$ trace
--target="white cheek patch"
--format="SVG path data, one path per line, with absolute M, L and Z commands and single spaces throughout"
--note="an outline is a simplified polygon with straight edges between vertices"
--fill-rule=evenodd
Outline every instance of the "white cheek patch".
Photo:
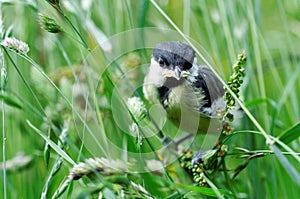
M 195 57 L 193 61 L 193 65 L 197 65 L 198 61 L 197 62 L 197 57 Z
M 166 69 L 161 68 L 158 63 L 153 59 L 155 58 L 151 58 L 151 64 L 149 68 L 149 71 L 146 78 L 147 78 L 147 83 L 151 84 L 155 84 L 155 85 L 160 87 L 161 86 L 165 83 L 166 79 L 162 74 L 164 73 Z

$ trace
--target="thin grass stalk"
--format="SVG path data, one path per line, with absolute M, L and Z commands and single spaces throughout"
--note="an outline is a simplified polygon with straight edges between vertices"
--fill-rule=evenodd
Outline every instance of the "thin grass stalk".
M 7 190 L 6 183 L 7 185 L 6 167 L 6 141 L 7 141 L 5 125 L 5 105 L 3 97 L 1 100 L 2 116 L 2 138 L 3 157 L 3 195 L 4 199 L 8 198 L 7 197 Z M 6 82 L 3 82 L 4 81 L 6 81 L 2 79 L 7 77 L 4 77 L 2 74 L 3 69 L 6 72 L 4 60 L 3 51 L 4 50 L 0 49 L 0 53 L 1 71 L 1 79 L 0 77 L 1 85 L 1 92 L 4 97 L 5 91 L 5 87 Z M 0 20 L 2 21 L 1 17 L 2 15 L 1 10 L 2 10 L 0 6 Z M 2 82 L 5 84 L 3 85 L 2 86 Z
M 219 7 L 220 15 L 221 15 L 220 17 L 222 20 L 222 25 L 224 32 L 228 47 L 227 49 L 229 53 L 230 58 L 233 59 L 236 55 L 234 48 L 234 43 L 232 37 L 232 35 L 230 31 L 230 26 L 229 24 L 227 15 L 226 10 L 227 10 L 225 5 L 224 2 L 225 1 L 217 1 L 218 7 Z M 233 3 L 231 2 L 227 2 L 227 4 L 229 3 Z
M 70 60 L 68 55 L 60 41 L 57 41 L 57 44 L 63 55 L 69 67 L 76 82 L 77 84 L 78 82 L 81 86 L 81 82 L 77 75 L 76 74 L 73 65 Z M 104 124 L 102 120 L 101 114 L 98 106 L 95 106 L 96 115 L 96 119 L 98 122 L 98 123 L 96 122 L 97 128 L 99 124 L 100 126 L 101 132 L 106 135 L 105 131 Z M 87 111 L 88 108 L 92 109 L 92 106 L 89 100 L 88 101 L 88 96 L 85 95 L 83 96 L 86 102 L 86 105 L 85 110 Z M 93 104 L 97 104 L 96 101 L 96 97 L 94 93 L 93 96 L 92 96 L 95 103 Z M 90 78 L 86 79 L 88 80 L 89 86 L 92 86 L 91 80 Z M 84 128 L 83 132 L 87 131 L 86 130 L 86 126 L 88 125 L 84 125 L 83 128 Z M 107 147 L 107 143 L 105 143 L 106 148 L 109 149 Z M 104 142 L 107 142 L 105 141 L 107 140 L 103 139 Z M 91 90 L 95 90 L 96 92 L 96 88 Z M 82 63 L 85 64 L 85 63 L 86 62 Z M 103 150 L 104 152 L 104 147 Z M 86 123 L 85 121 L 84 123 Z M 110 150 L 106 150 L 108 151 Z
M 27 124 L 37 133 L 54 149 L 52 150 L 55 150 L 58 155 L 59 155 L 67 161 L 72 165 L 75 165 L 76 164 L 74 160 L 63 150 L 56 144 L 50 139 L 41 131 L 31 123 L 30 122 L 29 120 L 26 120 Z
M 86 129 L 84 125 L 82 132 L 82 135 L 81 144 L 78 151 L 78 155 L 76 159 L 76 162 L 79 162 L 82 155 L 82 153 L 84 145 L 84 144 Z M 87 117 L 87 102 L 85 105 L 85 109 L 84 114 L 86 119 Z M 75 125 L 73 125 L 76 126 L 76 124 L 75 120 L 74 123 Z M 76 129 L 77 131 L 77 128 L 75 127 Z M 104 132 L 103 130 L 102 132 Z
M 129 9 L 131 8 L 130 5 L 131 7 L 130 3 L 131 1 L 129 0 L 125 0 L 127 1 L 122 1 L 122 4 L 124 4 L 125 9 L 127 12 L 129 23 L 130 27 L 131 28 L 129 29 L 134 28 L 134 24 L 131 10 Z
M 67 16 L 61 8 L 59 4 L 60 3 L 56 3 L 58 4 L 52 5 L 65 19 L 69 24 L 76 34 L 80 39 L 83 45 L 86 49 L 90 50 L 90 49 L 87 43 L 80 33 L 78 29 L 76 28 L 72 22 Z
M 204 23 L 206 28 L 205 28 L 209 37 L 208 37 L 210 45 L 211 45 L 212 51 L 217 55 L 215 56 L 220 57 L 219 48 L 215 38 L 216 38 L 216 35 L 212 25 L 212 23 L 209 17 L 209 11 L 208 7 L 206 3 L 206 1 L 203 1 L 199 0 L 198 4 L 200 4 L 204 7 L 202 8 Z M 216 59 L 215 61 L 218 66 L 220 66 L 222 65 L 221 60 L 222 59 Z M 221 69 L 222 74 L 225 74 L 223 67 L 219 67 L 220 71 Z M 197 24 L 197 23 L 198 22 L 194 23 Z
M 222 158 L 221 162 L 224 174 L 225 179 L 226 181 L 226 185 L 227 183 L 229 190 L 233 193 L 232 195 L 235 199 L 236 197 L 236 193 L 234 189 L 234 186 L 233 186 L 230 178 L 227 172 L 227 166 L 226 168 L 225 158 Z
M 280 12 L 279 11 L 279 15 L 283 23 L 285 36 L 287 38 L 287 42 L 288 42 L 287 48 L 290 48 L 291 52 L 297 52 L 297 50 L 295 48 L 294 43 L 291 38 L 289 33 L 290 29 L 288 25 L 289 23 L 287 18 L 286 11 L 284 9 L 285 5 L 283 5 L 282 1 L 278 0 L 277 0 L 278 8 Z M 292 66 L 296 66 L 297 64 L 297 59 L 295 56 L 291 57 L 292 65 Z M 292 69 L 293 68 L 285 67 L 288 69 Z M 288 51 L 283 51 L 287 54 Z M 296 110 L 298 110 L 297 108 Z M 287 56 L 288 58 L 288 55 Z
M 82 42 L 82 43 L 86 49 L 90 51 L 90 49 L 88 45 L 78 30 L 73 24 L 70 19 L 66 16 L 62 10 L 60 8 L 60 13 L 63 15 L 66 20 L 71 26 L 75 32 L 79 37 Z
M 68 65 L 77 84 L 78 82 L 80 86 L 81 84 L 81 82 L 77 75 L 76 74 L 73 65 L 70 60 L 69 57 L 62 44 L 58 40 L 57 44 L 63 55 Z M 105 131 L 104 124 L 100 115 L 101 115 L 100 111 L 98 106 L 95 106 L 96 112 L 96 118 L 95 120 L 99 121 L 97 122 L 96 123 L 97 127 L 100 128 L 102 133 L 105 134 Z M 84 97 L 86 104 L 86 111 L 88 108 L 92 109 L 92 106 L 89 100 L 88 101 L 88 96 L 84 95 L 83 97 Z M 88 80 L 89 86 L 92 86 L 91 79 L 91 78 L 86 79 Z M 93 94 L 93 100 L 97 101 L 96 100 L 95 94 Z M 86 125 L 84 125 L 84 132 L 86 129 Z M 91 89 L 94 90 L 96 91 L 96 89 Z M 104 138 L 103 141 L 106 141 Z M 107 143 L 105 143 L 106 145 L 107 148 Z M 100 125 L 100 127 L 97 126 Z M 104 152 L 104 147 L 103 150 Z M 96 102 L 95 104 L 97 104 Z
M 24 76 L 21 72 L 16 64 L 10 55 L 5 48 L 4 51 L 12 64 L 16 70 L 20 77 L 31 94 L 38 106 L 40 110 L 43 114 L 45 116 L 46 114 L 43 108 L 43 107 L 39 101 L 37 96 L 35 94 L 30 85 Z M 16 53 L 19 55 L 21 54 Z
M 1 101 L 2 113 L 2 132 L 3 138 L 2 136 L 3 142 L 2 146 L 3 150 L 3 183 L 4 195 L 4 199 L 8 198 L 7 197 L 6 189 L 7 191 L 6 182 L 7 182 L 6 175 L 6 139 L 5 122 L 5 108 L 4 101 L 3 97 Z M 2 89 L 1 93 L 4 94 L 4 92 Z M 2 51 L 0 56 L 2 57 Z
M 183 16 L 183 32 L 187 35 L 191 34 L 190 33 L 190 24 L 191 8 L 191 2 L 190 0 L 186 0 L 184 1 Z
M 287 145 L 279 139 L 276 137 L 270 135 L 270 140 L 272 140 L 272 141 L 277 143 L 280 146 L 286 150 L 287 151 L 283 153 L 289 153 L 289 155 L 292 155 L 299 163 L 300 161 L 300 157 L 298 153 L 293 150 Z M 263 136 L 263 134 L 259 131 L 248 130 L 246 131 L 237 131 L 232 134 L 233 135 L 245 133 L 250 133 L 257 134 Z M 270 143 L 271 145 L 275 143 Z M 272 147 L 271 150 L 272 152 Z
M 287 38 L 287 43 L 286 48 L 287 46 L 288 50 L 281 50 L 281 53 L 284 53 L 286 62 L 288 62 L 290 58 L 288 52 L 290 51 L 289 50 L 293 53 L 297 53 L 297 51 L 290 35 L 290 29 L 288 26 L 289 23 L 288 20 L 284 7 L 283 3 L 281 1 L 277 0 L 278 8 L 280 12 L 278 13 L 281 15 L 279 15 L 283 23 L 284 28 L 285 38 Z M 291 62 L 292 63 L 286 63 L 282 64 L 286 67 L 284 67 L 286 74 L 287 78 L 290 76 L 288 75 L 294 72 L 293 66 L 296 66 L 298 75 L 299 73 L 299 64 L 297 63 L 297 59 L 295 55 L 293 54 L 292 53 Z M 297 93 L 295 92 L 291 92 L 290 95 L 291 102 L 293 109 L 294 110 L 299 110 L 299 100 L 297 97 Z M 294 115 L 295 113 L 294 117 L 291 117 L 291 119 L 295 118 L 299 119 L 299 111 L 294 111 Z M 291 109 L 287 110 L 290 111 L 290 110 Z M 292 121 L 295 122 L 297 121 Z
M 45 184 L 41 195 L 41 199 L 47 199 L 47 196 L 51 181 L 52 181 L 55 175 L 61 167 L 63 162 L 62 163 L 63 158 L 59 156 L 56 160 L 51 170 L 48 178 L 47 179 Z
M 3 198 L 6 199 L 7 197 L 7 185 L 6 166 L 6 141 L 7 141 L 5 125 L 5 105 L 3 97 L 1 101 L 2 115 L 2 138 L 3 160 Z M 1 71 L 1 75 L 0 79 L 1 83 L 1 92 L 4 97 L 7 78 L 7 76 L 6 74 L 2 74 L 2 71 L 6 73 L 6 71 L 4 59 L 3 50 L 4 49 L 0 48 L 0 57 Z M 0 3 L 0 38 L 3 39 L 5 34 L 2 18 L 2 3 Z
M 260 40 L 262 49 L 266 55 L 267 62 L 269 66 L 270 72 L 271 70 L 272 75 L 276 81 L 276 88 L 278 89 L 278 93 L 282 93 L 284 89 L 284 87 L 281 77 L 280 79 L 280 75 L 276 69 L 276 67 L 272 57 L 269 51 L 265 40 L 260 36 L 261 38 Z M 279 111 L 275 110 L 275 114 L 273 115 L 270 127 L 270 132 L 273 132 L 275 127 L 275 122 L 278 114 L 277 112 Z M 287 109 L 289 116 L 293 115 L 292 114 L 290 109 Z M 298 110 L 297 108 L 296 110 Z
M 106 60 L 111 63 L 107 64 L 108 65 L 110 65 L 114 63 L 117 68 L 124 78 L 125 79 L 128 86 L 134 94 L 135 96 L 140 97 L 139 93 L 135 90 L 133 85 L 131 83 L 128 78 L 125 74 L 125 73 L 122 69 L 119 64 L 115 62 L 112 58 L 113 57 L 112 54 L 109 54 L 105 56 Z M 151 116 L 149 113 L 149 117 L 154 126 L 155 126 L 156 130 L 158 130 L 159 135 L 163 138 L 165 134 L 162 131 L 158 126 L 155 121 Z M 114 83 L 111 80 L 109 76 L 106 77 L 111 81 L 111 82 L 114 87 L 115 87 Z
M 250 22 L 250 27 L 252 39 L 252 41 L 254 49 L 254 54 L 255 64 L 257 69 L 257 73 L 256 75 L 258 78 L 258 83 L 261 97 L 265 99 L 266 97 L 266 93 L 264 79 L 264 73 L 262 65 L 261 55 L 259 43 L 259 34 L 257 28 L 257 24 L 254 15 L 253 16 L 254 11 L 253 7 L 252 2 L 249 1 L 248 4 L 248 10 L 247 8 L 248 14 L 248 18 Z M 265 116 L 264 120 L 264 124 L 266 129 L 269 129 L 268 117 L 267 116 L 268 111 L 268 107 L 264 104 L 261 105 L 263 106 L 261 110 L 263 116 Z
M 101 111 L 100 110 L 99 106 L 97 106 L 97 105 L 92 108 L 91 105 L 90 101 L 87 98 L 86 101 L 86 114 L 89 107 L 90 109 L 94 109 L 95 113 L 95 118 L 93 117 L 94 121 L 95 119 L 95 123 L 97 126 L 97 128 L 99 128 L 103 134 L 103 135 L 107 135 Z M 91 78 L 87 78 L 87 83 L 91 91 L 95 91 L 90 93 L 91 97 L 90 97 L 93 104 L 99 104 L 97 100 L 97 96 L 96 95 L 98 86 L 97 84 L 95 89 L 93 86 L 93 84 Z M 103 147 L 106 147 L 107 151 L 109 151 L 109 147 L 108 144 L 107 139 L 103 139 L 104 145 Z M 109 153 L 106 155 L 110 155 Z
M 19 101 L 26 105 L 23 106 L 23 110 L 30 111 L 30 112 L 28 113 L 37 115 L 41 120 L 47 119 L 47 116 L 46 118 L 40 113 L 38 109 L 31 105 L 33 104 L 27 101 L 22 97 L 16 93 L 7 89 L 7 91 L 8 91 L 14 95 Z M 73 143 L 67 140 L 68 141 L 68 145 L 78 154 L 78 159 L 81 156 L 81 158 L 84 158 L 82 154 L 81 154 L 79 149 L 78 151 L 77 149 Z M 57 129 L 56 125 L 51 121 L 47 121 L 51 126 L 52 129 Z M 76 130 L 78 131 L 77 128 Z
M 54 164 L 47 179 L 45 184 L 41 195 L 41 199 L 46 199 L 47 197 L 48 191 L 51 183 L 53 179 L 58 172 L 61 168 L 63 163 L 63 159 L 62 157 L 58 155 Z M 64 126 L 60 133 L 59 138 L 58 145 L 62 150 L 65 148 L 67 139 L 67 136 L 69 128 L 70 121 L 65 121 Z
M 54 87 L 61 96 L 74 112 L 75 114 L 83 124 L 88 131 L 91 135 L 103 153 L 106 154 L 106 152 L 103 148 L 101 144 L 100 144 L 90 128 L 86 123 L 80 114 L 74 107 L 74 106 L 71 102 L 58 87 L 50 78 L 41 68 L 37 63 L 28 56 L 27 55 L 19 54 L 17 54 L 26 60 L 34 66 L 48 82 Z
M 30 111 L 30 114 L 34 114 L 33 113 L 39 117 L 41 119 L 45 119 L 44 115 L 34 106 L 33 107 L 32 102 L 29 102 L 24 99 L 25 98 L 21 96 L 17 93 L 13 91 L 8 88 L 7 90 L 7 94 L 8 92 L 10 93 L 15 97 L 23 104 L 25 105 L 21 107 L 23 108 L 21 109 L 28 111 Z
M 212 181 L 209 181 L 211 180 L 207 177 L 205 176 L 207 175 L 203 175 L 203 177 L 206 181 L 207 183 L 212 189 L 215 193 L 219 199 L 225 199 L 225 198 L 220 192 L 217 187 L 216 187 Z

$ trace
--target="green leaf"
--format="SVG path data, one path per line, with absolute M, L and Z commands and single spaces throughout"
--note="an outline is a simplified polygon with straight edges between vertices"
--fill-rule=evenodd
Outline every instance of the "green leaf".
M 48 143 L 46 141 L 44 149 L 44 159 L 47 169 L 48 167 L 48 166 L 50 159 L 50 149 L 51 149 Z M 48 131 L 48 137 L 50 140 L 50 128 Z
M 234 170 L 234 174 L 232 178 L 233 179 L 242 171 L 248 166 L 249 162 L 250 161 L 246 161 L 246 162 L 240 165 L 236 168 Z
M 64 151 L 56 144 L 45 135 L 43 133 L 27 120 L 28 125 L 37 133 L 54 149 L 60 156 L 66 160 L 71 164 L 74 165 L 76 164 L 68 154 Z
M 9 96 L 5 94 L 0 94 L 0 99 L 3 99 L 5 103 L 6 104 L 13 107 L 20 109 L 22 109 L 22 105 L 10 96 Z
M 247 108 L 261 104 L 265 103 L 269 105 L 273 108 L 276 108 L 276 104 L 277 105 L 275 101 L 269 98 L 258 98 L 254 99 L 245 103 L 245 105 Z
M 291 142 L 300 137 L 300 122 L 297 123 L 293 126 L 286 130 L 280 135 L 279 136 L 278 138 L 283 142 L 286 144 L 290 143 Z
M 176 184 L 177 187 L 186 189 L 186 190 L 198 192 L 204 195 L 212 197 L 216 197 L 216 198 L 218 197 L 214 190 L 211 188 L 195 186 L 179 184 Z M 221 194 L 226 196 L 230 196 L 232 194 L 229 191 L 221 189 L 218 189 L 219 193 L 221 193 Z
M 166 197 L 166 199 L 178 199 L 182 198 L 182 194 L 178 192 L 176 192 Z
M 290 176 L 297 184 L 300 188 L 300 175 L 298 171 L 295 168 L 289 161 L 282 153 L 279 148 L 275 145 L 273 145 L 272 148 L 275 154 L 282 165 L 285 169 L 286 171 Z

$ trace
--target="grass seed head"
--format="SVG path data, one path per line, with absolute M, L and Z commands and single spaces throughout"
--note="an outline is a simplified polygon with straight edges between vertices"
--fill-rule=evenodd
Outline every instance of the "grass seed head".
M 6 37 L 1 43 L 2 47 L 3 45 L 4 47 L 14 51 L 18 53 L 26 55 L 29 51 L 30 50 L 28 44 L 24 42 L 13 37 Z
M 39 14 L 39 23 L 42 28 L 48 32 L 53 33 L 59 33 L 63 32 L 63 29 L 58 25 L 54 19 L 45 15 L 41 14 Z

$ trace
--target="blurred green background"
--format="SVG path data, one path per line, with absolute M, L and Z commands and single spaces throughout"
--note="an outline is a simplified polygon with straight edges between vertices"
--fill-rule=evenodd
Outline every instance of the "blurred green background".
M 51 169 L 57 158 L 56 150 L 50 150 L 50 157 L 48 167 L 45 161 L 49 157 L 45 153 L 45 140 L 31 129 L 25 120 L 28 120 L 56 143 L 58 139 L 54 129 L 59 133 L 70 120 L 66 151 L 75 162 L 82 161 L 87 157 L 109 157 L 126 161 L 126 151 L 134 152 L 139 156 L 135 138 L 119 129 L 114 117 L 123 118 L 126 127 L 128 116 L 114 115 L 111 100 L 116 86 L 118 91 L 114 107 L 123 108 L 119 99 L 122 94 L 125 100 L 132 95 L 132 85 L 142 97 L 141 87 L 151 55 L 151 49 L 157 41 L 172 40 L 184 40 L 151 1 L 143 0 L 72 0 L 61 0 L 59 4 L 67 19 L 45 0 L 1 0 L 2 24 L 8 36 L 17 38 L 27 43 L 31 49 L 28 55 L 58 87 L 67 99 L 74 104 L 72 108 L 57 90 L 33 66 L 33 61 L 29 62 L 14 52 L 4 52 L 3 58 L 7 70 L 8 80 L 6 95 L 22 107 L 6 103 L 4 111 L 6 142 L 6 159 L 11 160 L 21 153 L 29 158 L 29 163 L 19 157 L 20 163 L 12 162 L 12 167 L 7 169 L 7 198 L 39 198 L 42 193 Z M 241 98 L 255 118 L 268 134 L 276 137 L 295 125 L 291 142 L 284 144 L 299 158 L 300 145 L 298 137 L 300 114 L 299 104 L 300 100 L 300 61 L 299 57 L 300 39 L 300 0 L 283 1 L 277 0 L 262 1 L 258 0 L 248 1 L 234 0 L 230 1 L 186 0 L 158 0 L 157 3 L 183 33 L 190 37 L 199 49 L 226 81 L 229 77 L 237 56 L 245 49 L 247 53 L 246 75 L 242 91 Z M 299 161 L 287 153 L 283 157 L 279 158 L 273 154 L 251 160 L 250 163 L 230 185 L 220 182 L 217 188 L 234 191 L 233 198 L 298 198 L 300 194 Z M 230 141 L 230 146 L 242 147 L 249 150 L 270 150 L 261 134 L 245 133 L 234 136 Z M 139 181 L 154 197 L 163 198 L 172 195 L 174 189 L 169 188 L 160 189 L 159 178 L 144 174 L 144 179 Z M 95 186 L 95 182 L 87 180 L 73 183 L 74 188 L 61 198 L 92 198 L 97 197 L 89 188 Z M 54 19 L 65 32 L 56 34 L 48 32 L 41 28 L 38 17 L 39 12 Z M 57 190 L 59 185 L 68 174 L 71 165 L 65 161 L 49 186 L 48 199 Z M 256 126 L 245 116 L 241 121 L 241 129 L 250 130 L 257 130 Z M 104 191 L 103 198 L 121 197 L 121 194 Z M 0 199 L 4 194 L 3 173 L 1 169 L 0 180 Z M 89 129 L 93 132 L 102 132 L 97 139 L 87 136 Z M 148 139 L 154 143 L 154 147 L 160 147 L 159 139 L 155 137 Z M 231 158 L 228 165 L 237 165 L 240 160 Z M 135 27 L 146 31 L 139 34 L 134 31 Z M 155 32 L 156 28 L 169 30 L 166 32 Z M 141 150 L 151 151 L 144 143 Z M 108 142 L 114 143 L 115 148 L 110 148 Z M 286 152 L 287 148 L 278 147 L 282 152 Z M 117 189 L 102 182 L 111 190 Z M 82 122 L 76 113 L 85 118 Z M 90 101 L 91 107 L 87 106 L 86 101 Z M 150 153 L 149 159 L 156 157 Z M 125 79 L 120 70 L 126 73 Z M 174 128 L 166 126 L 167 131 Z M 84 47 L 84 40 L 89 48 Z M 0 161 L 4 159 L 0 153 Z M 80 33 L 81 40 L 75 29 Z M 89 96 L 88 100 L 82 96 Z M 111 66 L 108 71 L 107 64 Z M 145 48 L 140 49 L 136 45 Z

